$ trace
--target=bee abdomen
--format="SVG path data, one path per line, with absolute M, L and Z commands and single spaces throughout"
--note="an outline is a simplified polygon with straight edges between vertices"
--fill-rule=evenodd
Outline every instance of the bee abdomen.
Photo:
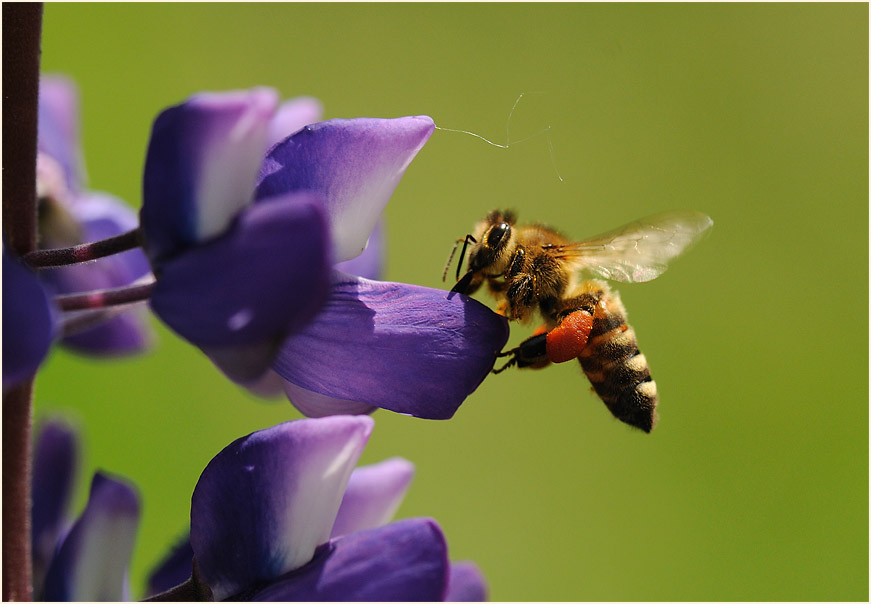
M 655 382 L 652 380 L 645 356 L 639 351 L 634 331 L 626 322 L 624 314 L 605 309 L 600 305 L 597 309 L 587 346 L 579 357 L 580 364 L 596 392 L 616 418 L 650 433 L 656 420 L 655 408 L 658 402 Z

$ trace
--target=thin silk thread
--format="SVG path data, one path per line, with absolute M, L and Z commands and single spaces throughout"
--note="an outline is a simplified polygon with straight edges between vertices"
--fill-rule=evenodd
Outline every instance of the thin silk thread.
M 511 119 L 518 105 L 523 97 L 527 94 L 545 94 L 541 92 L 533 93 L 521 93 L 517 98 L 509 114 L 506 124 L 506 144 L 500 144 L 492 141 L 477 133 L 465 130 L 440 127 L 436 125 L 435 128 L 442 131 L 466 134 L 477 138 L 495 147 L 508 150 L 511 145 L 517 145 L 544 134 L 546 138 L 546 142 L 553 168 L 560 182 L 565 182 L 557 167 L 551 137 L 551 124 L 541 130 L 519 140 L 515 141 L 511 141 L 510 132 L 510 125 Z

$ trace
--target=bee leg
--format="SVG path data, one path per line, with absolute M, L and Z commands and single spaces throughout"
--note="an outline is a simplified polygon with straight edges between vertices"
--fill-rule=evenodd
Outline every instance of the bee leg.
M 495 368 L 491 370 L 493 374 L 498 374 L 509 368 L 517 363 L 517 358 L 518 357 L 514 356 L 506 362 L 503 366 L 498 369 Z M 515 353 L 516 349 L 512 350 L 497 354 L 497 357 L 503 357 Z
M 504 292 L 507 287 L 507 284 L 505 280 L 499 277 L 487 276 L 487 282 L 488 288 L 491 294 L 497 296 L 503 292 Z
M 522 342 L 519 347 L 499 353 L 496 357 L 512 356 L 501 368 L 493 370 L 493 373 L 497 374 L 512 366 L 516 365 L 520 368 L 541 368 L 550 363 L 546 353 L 546 333 L 539 333 Z
M 517 274 L 510 281 L 505 294 L 505 297 L 508 304 L 508 318 L 516 320 L 523 320 L 533 310 L 536 300 L 537 292 L 535 288 L 535 280 L 533 276 L 529 274 Z

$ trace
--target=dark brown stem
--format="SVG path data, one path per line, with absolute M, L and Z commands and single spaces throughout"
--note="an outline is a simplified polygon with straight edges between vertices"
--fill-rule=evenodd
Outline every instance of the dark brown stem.
M 11 3 L 3 7 L 2 18 L 3 51 L 2 70 L 3 106 L 2 178 L 3 192 L 2 212 L 4 233 L 10 249 L 21 257 L 36 248 L 36 166 L 39 64 L 42 4 Z
M 3 444 L 2 467 L 3 504 L 2 513 L 2 543 L 3 601 L 28 601 L 32 600 L 31 573 L 30 476 L 31 472 L 30 451 L 32 380 L 29 380 L 4 392 L 2 432 Z
M 90 292 L 57 296 L 53 299 L 63 311 L 70 311 L 100 309 L 112 306 L 128 304 L 149 300 L 156 281 L 152 281 L 139 285 L 135 285 L 114 289 L 99 290 Z
M 90 261 L 120 253 L 140 246 L 142 241 L 140 228 L 106 239 L 65 248 L 38 250 L 29 253 L 22 259 L 33 269 L 63 266 Z
M 17 255 L 23 256 L 36 248 L 36 164 L 39 68 L 42 4 L 8 3 L 2 8 L 2 79 L 3 101 L 2 180 L 3 194 L 2 213 L 5 244 Z M 2 426 L 2 598 L 7 601 L 28 601 L 32 599 L 32 574 L 30 518 L 30 455 L 31 409 L 33 384 L 30 380 L 11 389 L 3 395 Z

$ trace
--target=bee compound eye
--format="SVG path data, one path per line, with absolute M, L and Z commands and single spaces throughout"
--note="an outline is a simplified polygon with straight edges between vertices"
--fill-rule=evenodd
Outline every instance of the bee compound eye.
M 488 233 L 486 242 L 488 247 L 493 248 L 497 248 L 507 237 L 508 233 L 510 233 L 511 227 L 508 223 L 504 222 L 493 226 Z

